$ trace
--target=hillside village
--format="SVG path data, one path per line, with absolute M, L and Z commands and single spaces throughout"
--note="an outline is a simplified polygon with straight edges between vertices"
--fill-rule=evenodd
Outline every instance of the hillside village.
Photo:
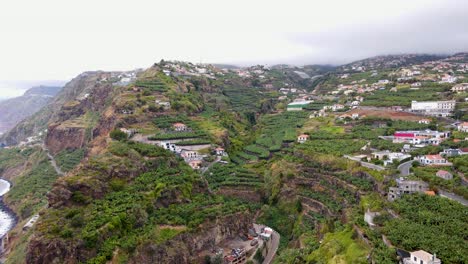
M 338 263 L 393 263 L 416 264 L 467 263 L 468 149 L 468 53 L 450 56 L 410 55 L 376 57 L 337 67 L 315 65 L 302 67 L 283 65 L 272 66 L 232 67 L 164 60 L 149 68 L 125 72 L 90 72 L 82 74 L 64 88 L 66 97 L 59 98 L 47 110 L 17 125 L 25 133 L 15 133 L 18 129 L 4 135 L 5 148 L 0 151 L 0 167 L 4 178 L 23 167 L 42 166 L 49 176 L 47 182 L 30 171 L 9 179 L 15 184 L 30 184 L 38 189 L 36 198 L 14 188 L 4 199 L 18 213 L 18 225 L 10 234 L 4 253 L 10 256 L 8 261 L 25 258 L 28 263 L 65 262 L 75 260 L 91 263 L 151 262 L 174 263 L 317 263 L 321 261 L 346 260 Z M 52 161 L 66 173 L 63 177 L 53 172 Z M 82 245 L 79 251 L 70 250 L 76 244 Z M 29 183 L 26 177 L 35 177 L 36 183 Z

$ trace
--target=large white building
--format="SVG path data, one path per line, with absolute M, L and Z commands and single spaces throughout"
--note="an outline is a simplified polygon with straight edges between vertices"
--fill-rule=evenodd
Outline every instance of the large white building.
M 437 116 L 443 116 L 445 117 L 450 115 L 451 113 L 455 108 L 456 103 L 453 99 L 449 101 L 426 101 L 424 102 L 412 101 L 411 108 L 412 111 L 428 115 Z

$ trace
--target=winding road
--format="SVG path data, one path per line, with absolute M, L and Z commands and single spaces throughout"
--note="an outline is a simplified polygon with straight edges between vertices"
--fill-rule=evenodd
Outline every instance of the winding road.
M 412 167 L 412 163 L 416 161 L 415 160 L 411 160 L 400 164 L 397 168 L 400 171 L 400 175 L 403 176 L 408 176 L 410 173 L 410 168 Z
M 365 167 L 379 171 L 381 171 L 385 170 L 385 167 L 384 167 L 367 162 L 362 161 L 358 158 L 347 155 L 344 155 L 344 157 L 349 159 L 360 163 L 361 165 L 361 166 Z

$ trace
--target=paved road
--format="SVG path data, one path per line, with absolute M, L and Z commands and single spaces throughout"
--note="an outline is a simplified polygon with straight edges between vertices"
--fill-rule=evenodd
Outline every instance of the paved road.
M 348 155 L 344 155 L 344 157 L 354 161 L 360 162 L 361 166 L 376 170 L 381 171 L 385 170 L 385 167 L 384 167 L 370 163 L 361 161 L 359 158 L 353 157 Z
M 464 199 L 464 198 L 453 193 L 452 193 L 442 190 L 438 189 L 439 196 L 447 198 L 458 202 L 464 205 L 464 206 L 468 206 L 468 200 Z
M 266 255 L 262 264 L 271 264 L 273 260 L 276 255 L 279 245 L 280 239 L 280 234 L 273 230 L 273 232 L 270 240 L 267 244 L 268 250 L 267 257 Z M 261 229 L 265 227 L 264 225 L 254 224 L 255 231 L 259 233 Z
M 397 168 L 400 172 L 400 175 L 403 176 L 408 176 L 410 173 L 410 169 L 412 165 L 413 162 L 415 162 L 415 160 L 412 160 L 405 162 L 399 165 Z

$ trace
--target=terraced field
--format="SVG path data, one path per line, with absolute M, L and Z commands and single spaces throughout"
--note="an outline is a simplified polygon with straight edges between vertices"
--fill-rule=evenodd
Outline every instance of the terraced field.
M 236 153 L 231 159 L 234 163 L 242 164 L 246 162 L 254 162 L 260 159 L 269 159 L 273 153 L 281 150 L 283 144 L 294 142 L 297 136 L 297 129 L 303 125 L 308 115 L 306 112 L 285 112 L 285 113 L 269 115 L 264 117 L 260 122 L 258 126 L 261 130 L 261 133 L 254 143 L 245 147 L 242 152 Z
M 233 164 L 215 164 L 208 172 L 206 178 L 208 182 L 211 189 L 216 190 L 221 187 L 227 186 L 236 187 L 248 187 L 259 188 L 263 184 L 263 180 L 258 175 L 251 171 Z

